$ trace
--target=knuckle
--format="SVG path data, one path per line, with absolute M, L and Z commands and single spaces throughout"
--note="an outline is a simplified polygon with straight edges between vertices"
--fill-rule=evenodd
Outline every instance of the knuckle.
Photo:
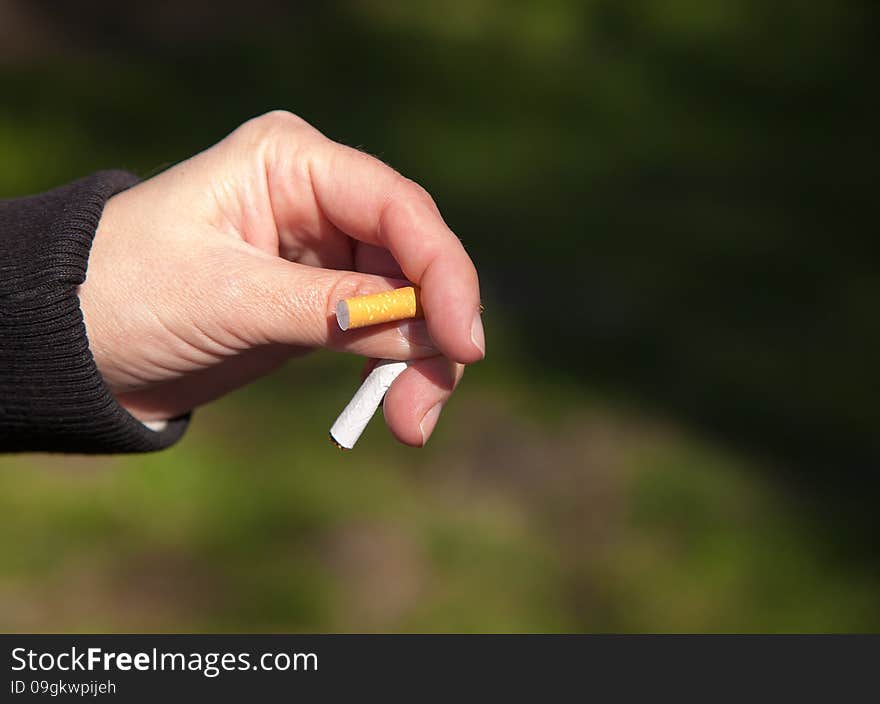
M 391 226 L 392 221 L 403 227 L 409 227 L 414 219 L 423 214 L 426 210 L 435 213 L 439 213 L 433 198 L 423 186 L 400 174 L 386 194 L 380 216 L 379 225 L 380 232 Z
M 413 201 L 429 207 L 434 210 L 437 210 L 437 206 L 433 197 L 422 185 L 411 179 L 403 177 L 404 181 L 404 192 L 407 198 Z
M 238 131 L 246 141 L 253 143 L 260 143 L 272 140 L 278 136 L 290 133 L 308 126 L 307 122 L 298 116 L 286 110 L 274 110 L 253 118 L 242 124 Z
M 282 130 L 286 130 L 293 128 L 301 127 L 307 124 L 303 119 L 291 112 L 286 110 L 276 109 L 263 114 L 251 120 L 262 128 L 269 131 Z

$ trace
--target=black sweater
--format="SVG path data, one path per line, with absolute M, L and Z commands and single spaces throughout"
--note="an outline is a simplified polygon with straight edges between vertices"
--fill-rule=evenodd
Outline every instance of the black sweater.
M 102 172 L 46 193 L 16 200 L 0 200 L 0 452 L 39 451 L 94 453 L 142 452 L 161 449 L 174 443 L 185 430 L 187 418 L 173 419 L 162 432 L 153 432 L 126 412 L 114 399 L 95 365 L 90 351 L 76 288 L 85 280 L 89 252 L 105 202 L 114 194 L 136 184 L 136 177 L 121 171 Z

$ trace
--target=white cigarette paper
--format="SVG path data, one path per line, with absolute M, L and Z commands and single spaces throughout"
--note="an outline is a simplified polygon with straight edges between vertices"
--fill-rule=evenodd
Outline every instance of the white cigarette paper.
M 387 360 L 383 360 L 376 365 L 341 413 L 330 429 L 330 437 L 341 448 L 352 449 L 378 408 L 385 394 L 393 382 L 408 366 L 407 362 Z

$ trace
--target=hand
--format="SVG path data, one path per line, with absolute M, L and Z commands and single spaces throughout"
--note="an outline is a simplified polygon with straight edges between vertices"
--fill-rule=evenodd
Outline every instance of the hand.
M 291 357 L 322 346 L 375 358 L 418 359 L 399 377 L 386 396 L 384 412 L 389 429 L 405 444 L 423 445 L 432 432 L 442 406 L 461 377 L 463 366 L 485 356 L 477 273 L 463 246 L 445 224 L 429 193 L 373 157 L 330 141 L 298 116 L 275 111 L 245 123 L 216 146 L 108 200 L 92 247 L 86 280 L 79 292 L 90 345 L 100 372 L 119 402 L 139 420 L 154 421 L 175 417 L 269 372 Z M 419 284 L 425 319 L 341 333 L 335 321 L 335 305 L 340 299 L 405 285 L 403 279 Z

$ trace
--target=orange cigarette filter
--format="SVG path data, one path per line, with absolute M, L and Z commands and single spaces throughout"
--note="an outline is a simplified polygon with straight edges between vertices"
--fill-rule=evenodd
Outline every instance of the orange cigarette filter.
M 336 315 L 339 326 L 342 330 L 354 329 L 389 322 L 414 318 L 422 316 L 418 289 L 413 286 L 408 286 L 389 291 L 344 299 L 337 304 Z

